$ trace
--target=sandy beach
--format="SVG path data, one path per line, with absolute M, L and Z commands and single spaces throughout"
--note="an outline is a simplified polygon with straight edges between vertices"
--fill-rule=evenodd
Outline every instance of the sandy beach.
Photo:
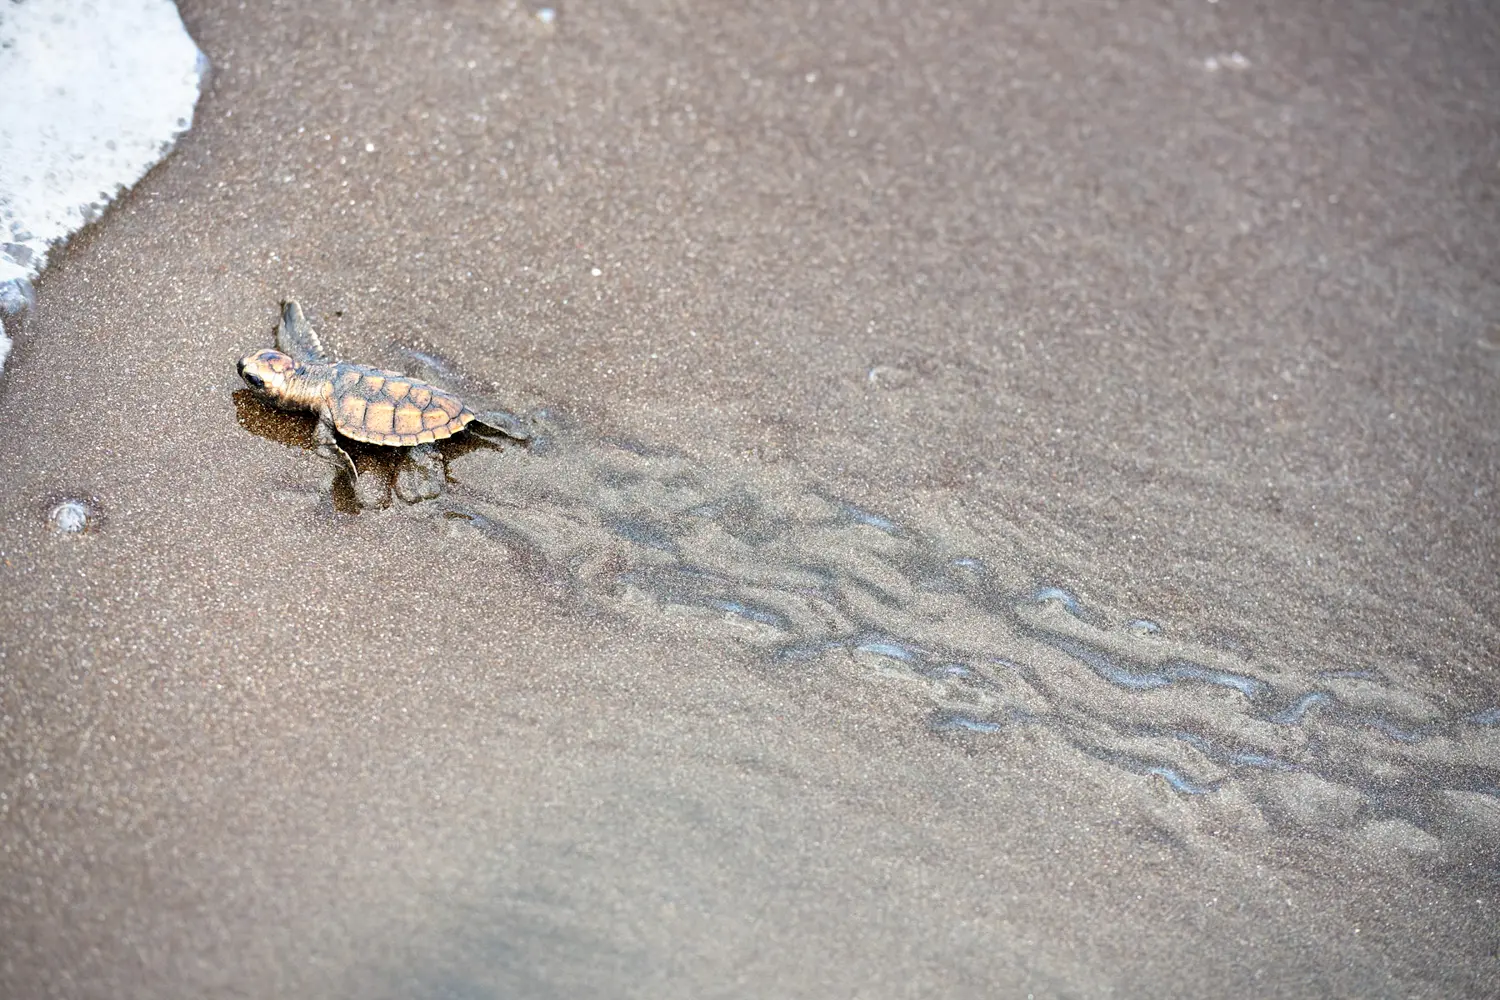
M 0 383 L 0 996 L 135 997 L 1484 997 L 1500 976 L 1500 20 L 1485 5 L 1114 4 L 566 3 L 550 21 L 508 2 L 316 3 L 182 4 L 184 23 L 213 66 L 194 124 L 168 159 L 52 258 Z M 537 420 L 532 447 L 454 440 L 443 496 L 411 505 L 389 494 L 400 464 L 382 448 L 350 446 L 361 476 L 353 489 L 313 452 L 312 418 L 271 410 L 243 389 L 234 362 L 271 342 L 281 300 L 297 299 L 337 356 L 411 372 Z M 74 500 L 87 530 L 59 532 L 52 511 Z

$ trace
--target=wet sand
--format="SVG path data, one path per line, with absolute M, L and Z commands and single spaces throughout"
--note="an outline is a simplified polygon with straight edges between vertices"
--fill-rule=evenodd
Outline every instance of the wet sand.
M 555 25 L 499 3 L 339 5 L 184 6 L 214 72 L 193 130 L 166 162 L 54 260 L 0 382 L 0 744 L 0 996 L 1482 996 L 1500 973 L 1500 541 L 1500 284 L 1498 19 L 1486 10 L 1172 4 L 882 7 L 873 4 L 564 6 Z M 417 371 L 537 416 L 547 440 L 530 449 L 454 444 L 445 496 L 416 505 L 382 499 L 390 464 L 357 450 L 367 510 L 311 452 L 311 424 L 237 395 L 234 360 L 269 342 L 279 300 L 295 296 L 340 356 Z M 71 496 L 95 509 L 88 532 L 59 535 L 46 512 Z

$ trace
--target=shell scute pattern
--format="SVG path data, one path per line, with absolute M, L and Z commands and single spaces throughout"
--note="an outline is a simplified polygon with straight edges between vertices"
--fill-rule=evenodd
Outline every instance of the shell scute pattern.
M 367 366 L 341 363 L 333 380 L 333 400 L 332 413 L 338 432 L 352 439 L 373 444 L 408 446 L 441 440 L 456 434 L 474 419 L 474 414 L 451 394 L 414 378 Z
M 378 436 L 381 440 L 393 433 L 394 404 L 388 400 L 378 400 L 367 404 L 363 425 L 363 431 L 373 437 Z

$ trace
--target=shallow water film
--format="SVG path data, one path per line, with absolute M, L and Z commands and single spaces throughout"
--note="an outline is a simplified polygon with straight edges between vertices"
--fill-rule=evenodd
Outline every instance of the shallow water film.
M 1500 977 L 1500 200 L 1497 179 L 1500 20 L 1484 5 L 1413 9 L 1207 3 L 881 5 L 869 2 L 537 5 L 456 3 L 182 4 L 183 24 L 215 69 L 171 156 L 50 256 L 0 377 L 0 997 L 1484 997 Z M 431 380 L 475 407 L 523 412 L 538 432 L 528 444 L 462 433 L 413 464 L 394 450 L 347 442 L 354 482 L 319 455 L 313 416 L 272 409 L 243 386 L 235 361 L 271 344 L 281 301 L 300 301 L 331 355 Z

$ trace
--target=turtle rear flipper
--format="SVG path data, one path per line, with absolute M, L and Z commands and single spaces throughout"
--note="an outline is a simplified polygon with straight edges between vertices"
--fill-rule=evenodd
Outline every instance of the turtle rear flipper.
M 318 336 L 305 316 L 297 302 L 289 300 L 283 303 L 281 320 L 276 333 L 276 347 L 283 353 L 302 363 L 324 363 L 328 360 Z
M 487 411 L 475 414 L 474 418 L 470 425 L 470 430 L 487 429 L 523 442 L 532 439 L 535 434 L 535 429 L 531 421 L 527 418 L 504 411 Z

